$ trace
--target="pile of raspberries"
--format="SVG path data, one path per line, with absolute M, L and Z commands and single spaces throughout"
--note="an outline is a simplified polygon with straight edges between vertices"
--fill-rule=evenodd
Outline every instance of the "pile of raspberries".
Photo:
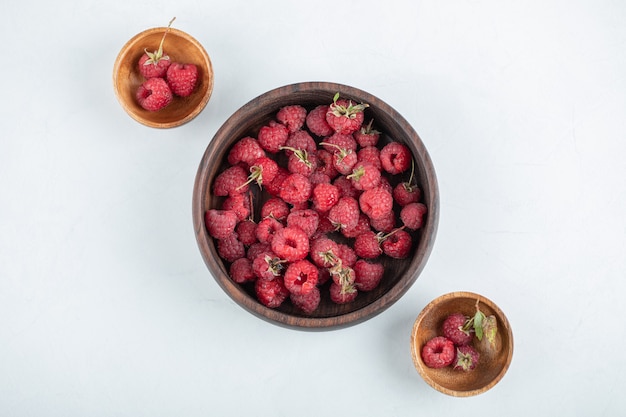
M 291 105 L 280 108 L 273 119 L 260 128 L 256 137 L 247 136 L 238 140 L 227 153 L 228 166 L 215 177 L 212 186 L 213 195 L 221 198 L 218 207 L 205 211 L 205 224 L 209 235 L 215 239 L 218 254 L 227 264 L 232 281 L 242 284 L 252 283 L 259 302 L 270 308 L 278 308 L 288 299 L 302 313 L 313 314 L 320 304 L 321 290 L 328 291 L 333 302 L 341 304 L 352 302 L 361 291 L 371 291 L 378 286 L 384 276 L 383 256 L 402 260 L 410 255 L 413 242 L 412 232 L 422 228 L 427 208 L 421 201 L 421 190 L 415 182 L 413 157 L 406 145 L 392 140 L 383 145 L 378 143 L 381 133 L 373 128 L 373 119 L 364 124 L 366 104 L 357 104 L 336 94 L 331 102 L 307 110 L 303 105 Z

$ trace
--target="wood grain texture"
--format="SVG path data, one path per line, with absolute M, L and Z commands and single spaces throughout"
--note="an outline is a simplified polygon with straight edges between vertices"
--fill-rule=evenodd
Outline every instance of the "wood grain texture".
M 198 69 L 198 79 L 195 91 L 188 97 L 175 97 L 167 107 L 155 112 L 151 112 L 144 109 L 136 102 L 135 94 L 138 88 L 145 80 L 138 70 L 138 62 L 145 49 L 149 51 L 157 50 L 166 28 L 152 28 L 137 34 L 125 44 L 119 53 L 114 64 L 113 75 L 114 89 L 119 102 L 127 113 L 135 120 L 147 126 L 157 128 L 173 128 L 188 122 L 197 116 L 206 106 L 212 94 L 214 82 L 214 75 L 211 60 L 205 49 L 195 38 L 180 30 L 171 28 L 165 39 L 163 49 L 173 62 L 194 64 Z
M 196 237 L 200 251 L 209 270 L 218 283 L 233 300 L 254 315 L 278 325 L 304 330 L 323 330 L 340 328 L 362 322 L 384 311 L 400 298 L 413 284 L 424 267 L 433 247 L 438 223 L 439 209 L 438 186 L 434 169 L 427 151 L 419 136 L 407 121 L 390 106 L 372 95 L 353 87 L 327 82 L 308 82 L 284 86 L 270 91 L 250 101 L 231 116 L 216 133 L 206 150 L 198 169 L 193 192 L 193 219 Z M 417 181 L 423 192 L 423 200 L 429 210 L 424 226 L 412 235 L 414 240 L 411 256 L 406 260 L 381 259 L 385 267 L 384 277 L 379 287 L 371 292 L 361 292 L 354 302 L 342 305 L 335 304 L 330 299 L 327 291 L 322 290 L 322 298 L 319 308 L 310 316 L 303 314 L 287 302 L 277 309 L 270 309 L 257 302 L 253 287 L 234 283 L 228 276 L 228 267 L 217 255 L 215 243 L 206 230 L 204 223 L 204 214 L 209 208 L 218 208 L 223 200 L 211 194 L 211 185 L 217 174 L 227 167 L 227 152 L 235 142 L 245 136 L 255 137 L 261 127 L 270 121 L 282 106 L 300 104 L 310 110 L 321 104 L 331 104 L 335 92 L 340 92 L 342 97 L 369 104 L 366 110 L 366 120 L 373 118 L 377 128 L 383 132 L 380 140 L 384 143 L 394 140 L 404 143 L 410 148 L 415 158 Z M 255 209 L 259 209 L 266 196 L 259 192 L 257 187 L 250 187 L 257 192 Z
M 419 315 L 414 324 L 411 337 L 411 351 L 414 365 L 424 380 L 431 386 L 437 390 L 448 395 L 459 397 L 466 397 L 480 394 L 490 389 L 501 380 L 508 369 L 512 359 L 514 344 L 512 330 L 506 316 L 498 306 L 486 297 L 470 292 L 454 292 L 440 296 L 428 304 Z M 481 356 L 478 367 L 470 372 L 455 371 L 450 367 L 439 369 L 430 368 L 425 365 L 421 357 L 421 350 L 425 343 L 433 337 L 441 335 L 443 322 L 450 314 L 461 313 L 467 316 L 475 315 L 477 301 L 482 312 L 487 316 L 492 315 L 496 317 L 498 327 L 497 334 L 496 352 L 486 350 L 476 347 Z

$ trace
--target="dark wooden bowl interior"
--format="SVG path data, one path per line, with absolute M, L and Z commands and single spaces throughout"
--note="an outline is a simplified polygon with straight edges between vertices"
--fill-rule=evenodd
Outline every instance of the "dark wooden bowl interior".
M 350 86 L 321 82 L 309 82 L 284 86 L 268 92 L 252 100 L 232 115 L 217 132 L 208 146 L 198 169 L 193 194 L 193 219 L 197 241 L 204 260 L 215 279 L 232 299 L 252 313 L 275 324 L 304 329 L 331 329 L 359 323 L 380 313 L 400 298 L 415 281 L 423 268 L 432 249 L 437 227 L 439 210 L 438 189 L 435 173 L 429 156 L 420 138 L 408 122 L 387 104 L 370 94 Z M 366 120 L 373 118 L 375 126 L 382 132 L 381 143 L 397 140 L 409 146 L 415 158 L 417 182 L 423 190 L 423 201 L 429 208 L 426 222 L 422 229 L 413 234 L 414 243 L 411 256 L 403 261 L 385 257 L 381 258 L 385 268 L 384 277 L 379 287 L 373 291 L 360 293 L 355 301 L 344 305 L 335 304 L 330 299 L 327 291 L 322 290 L 322 300 L 318 309 L 311 315 L 306 315 L 297 310 L 287 301 L 277 309 L 266 308 L 255 299 L 253 285 L 238 285 L 228 277 L 228 265 L 218 257 L 213 239 L 207 234 L 203 218 L 205 211 L 210 208 L 218 208 L 223 200 L 211 194 L 211 185 L 215 176 L 227 167 L 226 156 L 232 145 L 243 136 L 256 136 L 260 128 L 274 118 L 280 108 L 287 105 L 300 104 L 310 110 L 321 104 L 330 104 L 336 91 L 340 93 L 342 97 L 369 104 L 366 110 Z M 257 211 L 267 196 L 256 187 L 250 187 L 256 194 L 255 198 Z M 258 211 L 254 218 L 259 219 Z
M 411 338 L 411 348 L 413 361 L 417 370 L 426 382 L 439 391 L 452 396 L 465 397 L 480 394 L 490 389 L 501 380 L 511 363 L 513 351 L 513 334 L 508 320 L 503 312 L 490 300 L 483 296 L 469 292 L 455 292 L 440 296 L 425 307 L 415 321 Z M 473 316 L 476 311 L 476 303 L 477 299 L 481 310 L 486 316 L 495 315 L 498 324 L 497 339 L 498 352 L 486 351 L 478 347 L 480 358 L 478 367 L 470 372 L 455 371 L 450 367 L 439 369 L 430 368 L 425 365 L 421 357 L 421 350 L 425 343 L 433 337 L 441 335 L 443 322 L 448 315 L 459 312 L 468 316 Z
M 157 50 L 166 28 L 153 28 L 140 33 L 127 42 L 121 50 L 114 65 L 113 80 L 116 95 L 121 105 L 130 116 L 139 122 L 151 127 L 160 128 L 169 128 L 179 126 L 189 121 L 198 115 L 204 108 L 210 99 L 213 89 L 214 76 L 211 61 L 206 51 L 198 41 L 183 31 L 171 28 L 165 39 L 163 49 L 173 62 L 188 63 L 196 65 L 198 69 L 198 82 L 195 92 L 188 97 L 175 97 L 167 107 L 155 112 L 146 111 L 136 101 L 135 94 L 138 88 L 145 80 L 138 70 L 138 62 L 145 49 L 151 52 Z

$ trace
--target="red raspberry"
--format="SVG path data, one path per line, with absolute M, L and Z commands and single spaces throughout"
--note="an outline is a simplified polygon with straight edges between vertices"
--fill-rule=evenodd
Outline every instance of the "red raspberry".
M 345 288 L 333 281 L 330 286 L 329 290 L 331 299 L 334 303 L 339 304 L 345 304 L 353 301 L 357 298 L 358 293 L 357 289 L 353 286 L 348 286 Z
M 310 182 L 313 187 L 313 188 L 318 184 L 324 183 L 326 184 L 330 184 L 331 180 L 329 176 L 323 173 L 318 170 L 314 172 L 308 177 Z
M 371 230 L 369 218 L 365 214 L 361 213 L 359 216 L 359 220 L 356 227 L 354 229 L 348 230 L 343 229 L 341 232 L 346 238 L 356 238 L 360 234 Z
M 382 217 L 375 219 L 370 219 L 370 224 L 373 229 L 379 232 L 388 233 L 392 231 L 396 226 L 396 215 L 392 210 Z
M 287 167 L 288 171 L 292 173 L 298 173 L 308 177 L 317 169 L 317 157 L 315 152 L 308 152 L 304 150 L 300 150 L 295 148 L 291 148 L 281 147 L 281 149 L 291 149 L 292 151 L 288 158 Z
M 276 115 L 276 119 L 281 123 L 287 127 L 290 132 L 295 132 L 302 128 L 306 120 L 307 112 L 305 108 L 299 105 L 291 105 L 283 107 L 278 111 Z
M 294 262 L 306 258 L 309 252 L 309 238 L 303 230 L 297 227 L 290 227 L 288 226 L 276 231 L 270 243 L 273 252 L 281 258 L 289 262 Z
M 454 343 L 448 339 L 442 336 L 436 336 L 428 341 L 422 348 L 421 357 L 427 367 L 434 368 L 443 368 L 451 364 L 455 357 L 455 350 Z
M 342 197 L 330 210 L 328 213 L 328 218 L 338 231 L 343 229 L 348 230 L 354 229 L 358 224 L 360 212 L 359 209 L 359 204 L 356 199 L 349 197 Z
M 315 233 L 318 227 L 319 221 L 319 216 L 317 212 L 311 209 L 305 209 L 301 210 L 292 210 L 287 217 L 287 227 L 297 227 L 303 230 L 309 238 Z
M 408 182 L 400 182 L 393 190 L 393 198 L 400 206 L 404 206 L 408 204 L 418 202 L 421 197 L 421 190 L 416 185 L 412 185 Z
M 194 64 L 173 62 L 167 69 L 167 83 L 174 94 L 181 97 L 187 97 L 192 94 L 196 86 L 198 78 L 198 69 Z
M 353 267 L 357 260 L 357 256 L 355 252 L 351 247 L 346 244 L 342 244 L 338 244 L 339 249 L 339 253 L 338 255 L 342 262 L 342 266 Z
M 272 217 L 267 217 L 261 220 L 257 226 L 256 233 L 257 240 L 262 243 L 271 243 L 276 233 L 284 227 L 279 221 Z
M 312 153 L 317 152 L 317 145 L 315 141 L 307 131 L 303 130 L 299 130 L 291 133 L 290 134 L 287 141 L 284 146 L 285 152 L 289 157 L 293 152 L 290 148 L 302 150 Z
M 278 153 L 281 146 L 284 146 L 289 136 L 289 131 L 287 127 L 273 120 L 271 120 L 268 124 L 260 128 L 257 139 L 262 148 L 268 152 L 273 153 Z
M 288 206 L 286 202 L 278 197 L 274 197 L 269 199 L 262 205 L 260 213 L 262 219 L 269 217 L 272 217 L 277 220 L 281 222 L 285 221 L 290 211 Z
M 233 262 L 238 259 L 246 256 L 246 252 L 243 243 L 239 241 L 238 237 L 234 232 L 228 236 L 224 238 L 218 240 L 217 245 L 217 250 L 220 257 L 225 260 L 229 262 Z
M 246 220 L 238 223 L 235 229 L 235 231 L 239 237 L 239 239 L 245 246 L 249 246 L 257 242 L 256 232 L 257 224 L 250 220 Z
M 400 213 L 400 217 L 403 223 L 408 229 L 415 230 L 421 228 L 427 209 L 425 205 L 421 203 L 410 203 L 402 208 Z
M 169 105 L 173 98 L 173 95 L 170 88 L 164 79 L 160 78 L 150 78 L 139 86 L 136 92 L 136 100 L 143 109 L 150 111 L 157 111 Z
M 246 183 L 250 183 L 255 182 L 261 187 L 264 183 L 271 183 L 277 175 L 278 171 L 278 164 L 272 159 L 264 156 L 255 160 L 250 168 L 250 173 L 246 182 Z
M 381 171 L 372 164 L 368 162 L 362 162 L 356 164 L 351 173 L 346 178 L 350 179 L 355 189 L 360 190 L 368 190 L 378 186 L 380 184 L 381 176 Z
M 380 186 L 364 191 L 359 198 L 359 203 L 362 211 L 371 219 L 378 219 L 387 215 L 392 211 L 393 205 L 393 198 L 390 192 L 381 186 Z
M 222 239 L 232 235 L 238 222 L 237 216 L 235 212 L 228 210 L 224 210 L 210 209 L 205 212 L 205 224 L 209 235 L 217 239 Z
M 284 284 L 291 294 L 301 295 L 309 293 L 317 286 L 318 280 L 318 271 L 317 267 L 307 260 L 300 260 L 289 264 L 284 275 Z
M 294 306 L 302 311 L 306 314 L 310 314 L 314 312 L 318 307 L 320 303 L 321 299 L 321 293 L 318 287 L 313 287 L 308 293 L 304 294 L 298 294 L 290 293 L 290 299 Z M 318 280 L 319 283 L 319 277 Z
M 268 243 L 262 243 L 257 241 L 257 242 L 252 244 L 248 249 L 246 256 L 249 260 L 254 261 L 255 258 L 260 254 L 266 252 L 271 252 L 271 245 Z
M 470 371 L 475 369 L 479 362 L 480 355 L 471 345 L 467 345 L 457 347 L 455 357 L 453 361 L 454 366 L 453 367 L 454 370 Z
M 397 229 L 386 236 L 381 245 L 384 253 L 388 256 L 397 259 L 403 259 L 407 258 L 412 246 L 412 240 L 410 234 L 403 230 Z
M 353 247 L 358 257 L 366 259 L 373 259 L 378 257 L 383 253 L 378 236 L 372 231 L 368 231 L 363 233 L 362 233 L 356 237 Z
M 326 122 L 332 127 L 334 131 L 344 134 L 351 134 L 360 129 L 364 119 L 364 115 L 363 110 L 369 105 L 365 104 L 354 104 L 351 100 L 339 99 L 339 95 L 338 93 L 333 97 L 333 102 L 330 106 L 326 114 Z
M 331 180 L 335 179 L 339 174 L 335 168 L 333 162 L 333 154 L 325 149 L 317 149 L 317 171 L 327 175 Z
M 312 192 L 312 197 L 313 207 L 320 212 L 327 212 L 339 201 L 340 195 L 339 189 L 335 185 L 324 183 L 315 185 Z
M 256 277 L 252 267 L 252 263 L 249 259 L 244 257 L 236 260 L 232 263 L 229 269 L 229 274 L 232 280 L 237 283 L 241 284 L 250 281 L 254 281 Z
M 318 213 L 320 214 L 320 218 L 318 228 L 316 232 L 316 235 L 325 235 L 327 234 L 335 231 L 335 227 L 332 223 L 328 218 L 327 213 Z
M 385 171 L 393 175 L 401 173 L 407 170 L 411 166 L 412 156 L 411 151 L 403 144 L 399 142 L 390 142 L 382 148 L 380 155 L 381 163 Z
M 373 146 L 369 146 L 360 149 L 357 153 L 357 162 L 368 162 L 372 164 L 380 171 L 382 171 L 382 164 L 380 160 L 380 150 Z
M 356 140 L 350 135 L 335 133 L 330 136 L 324 139 L 324 141 L 320 143 L 326 149 L 332 152 L 335 152 L 340 149 L 356 152 L 358 147 Z
M 359 258 L 354 265 L 355 275 L 355 285 L 358 290 L 363 291 L 371 291 L 377 287 L 382 279 L 384 272 L 384 266 L 379 263 L 373 263 Z
M 348 175 L 352 170 L 352 169 L 357 162 L 357 156 L 356 152 L 349 149 L 341 148 L 337 147 L 333 153 L 332 151 L 332 163 L 335 170 L 339 173 L 344 175 Z M 323 145 L 326 143 L 322 142 L 321 144 Z M 333 147 L 336 145 L 332 145 Z
M 222 204 L 221 209 L 224 210 L 229 210 L 235 212 L 239 221 L 242 221 L 248 218 L 250 214 L 250 207 L 249 194 L 237 194 L 227 197 Z
M 287 203 L 294 205 L 307 202 L 311 194 L 312 187 L 309 180 L 301 174 L 294 173 L 289 175 L 283 182 L 279 195 Z
M 144 48 L 145 53 L 140 57 L 138 67 L 140 73 L 147 79 L 155 77 L 165 77 L 167 70 L 171 63 L 168 55 L 164 54 L 163 47 L 164 42 L 174 18 L 169 23 L 169 24 L 162 37 L 158 49 L 153 52 L 149 52 Z
M 256 255 L 252 262 L 252 266 L 255 276 L 261 280 L 269 281 L 274 280 L 282 275 L 284 268 L 285 261 L 280 259 L 271 251 L 262 252 Z
M 373 122 L 373 118 L 367 125 L 363 125 L 359 130 L 355 131 L 353 135 L 359 146 L 364 147 L 375 146 L 378 142 L 381 133 L 373 128 L 372 129 Z
M 320 267 L 332 267 L 338 264 L 340 261 L 339 255 L 340 251 L 337 243 L 329 238 L 322 236 L 312 241 L 310 245 L 310 257 L 315 264 Z
M 216 196 L 223 196 L 239 194 L 247 192 L 249 188 L 247 183 L 248 175 L 243 167 L 239 165 L 235 165 L 226 169 L 215 178 L 213 185 L 213 194 Z
M 282 185 L 284 181 L 291 173 L 285 168 L 279 165 L 278 170 L 275 177 L 273 181 L 264 183 L 265 190 L 271 195 L 274 196 L 278 196 L 280 192 Z
M 289 293 L 284 284 L 282 277 L 277 277 L 273 281 L 259 280 L 255 281 L 255 292 L 259 301 L 268 308 L 277 308 L 289 297 Z
M 310 111 L 306 118 L 306 125 L 311 132 L 315 135 L 319 137 L 325 137 L 333 133 L 333 129 L 329 126 L 326 120 L 326 114 L 330 106 L 324 105 L 320 105 Z
M 355 289 L 354 284 L 356 276 L 353 268 L 347 266 L 343 266 L 341 263 L 329 269 L 333 283 L 338 284 L 345 292 L 349 292 L 350 290 Z
M 227 157 L 228 163 L 231 165 L 235 165 L 242 162 L 249 166 L 253 164 L 259 158 L 266 156 L 265 152 L 256 139 L 249 137 L 244 137 L 236 142 L 231 149 Z
M 356 199 L 360 196 L 361 192 L 355 189 L 353 185 L 351 180 L 350 180 L 345 176 L 341 175 L 336 178 L 332 183 L 339 189 L 340 193 L 340 197 L 351 197 Z
M 472 333 L 463 329 L 469 319 L 466 316 L 460 313 L 455 313 L 448 316 L 443 322 L 442 329 L 443 336 L 451 340 L 457 346 L 467 345 L 472 342 L 473 337 Z

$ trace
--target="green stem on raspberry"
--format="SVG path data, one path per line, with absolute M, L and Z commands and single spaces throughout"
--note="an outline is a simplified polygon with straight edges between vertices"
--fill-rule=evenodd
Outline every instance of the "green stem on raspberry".
M 170 59 L 168 55 L 163 55 L 163 46 L 166 36 L 170 30 L 172 24 L 177 17 L 173 17 L 170 21 L 166 29 L 160 42 L 158 50 L 151 53 L 144 49 L 145 53 L 147 54 L 149 58 L 144 64 L 145 65 L 153 64 L 157 65 L 160 60 L 168 60 Z
M 353 179 L 356 181 L 358 181 L 365 173 L 365 169 L 364 169 L 363 165 L 359 165 L 358 167 L 353 170 L 354 171 L 345 178 L 349 179 Z
M 406 226 L 404 225 L 400 227 L 393 230 L 387 234 L 383 234 L 383 232 L 379 232 L 376 236 L 377 239 L 379 244 L 381 243 L 399 231 L 404 229 Z
M 353 105 L 351 100 L 348 101 L 348 106 L 337 105 L 337 101 L 341 95 L 337 92 L 333 98 L 333 104 L 330 105 L 330 108 L 333 114 L 338 117 L 344 116 L 351 119 L 355 118 L 357 113 L 364 112 L 362 111 L 366 108 L 370 106 L 364 103 Z
M 305 164 L 308 168 L 312 168 L 312 165 L 308 158 L 308 153 L 306 150 L 293 148 L 293 147 L 282 146 L 278 148 L 281 150 L 288 150 L 292 151 L 299 161 Z
M 343 148 L 338 145 L 332 143 L 324 142 L 320 142 L 320 145 L 335 147 L 338 151 L 338 161 L 341 162 L 346 156 L 352 152 L 352 150 Z
M 238 190 L 253 182 L 256 182 L 262 189 L 262 184 L 263 180 L 262 173 L 263 169 L 262 166 L 255 166 L 257 165 L 250 167 L 250 171 L 251 173 L 248 177 L 247 181 L 236 188 Z
M 403 185 L 406 191 L 410 193 L 413 192 L 413 188 L 414 170 L 415 165 L 414 163 L 414 159 L 411 159 L 411 174 L 408 182 L 403 183 Z

